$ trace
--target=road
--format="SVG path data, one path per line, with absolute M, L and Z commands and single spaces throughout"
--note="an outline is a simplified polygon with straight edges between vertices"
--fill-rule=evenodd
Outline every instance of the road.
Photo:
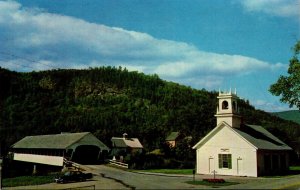
M 93 173 L 97 172 L 101 174 L 105 177 L 111 178 L 123 183 L 125 186 L 134 189 L 188 189 L 199 188 L 199 186 L 195 186 L 185 183 L 186 181 L 190 181 L 192 180 L 192 176 L 169 176 L 153 175 L 138 173 L 130 172 L 118 169 L 112 167 L 108 167 L 103 165 L 90 165 L 89 168 L 92 169 Z
M 102 189 L 208 189 L 208 186 L 192 185 L 185 183 L 187 181 L 193 181 L 193 175 L 171 175 L 159 174 L 139 173 L 126 171 L 103 165 L 86 165 L 83 166 L 86 171 L 95 174 L 93 180 L 84 182 L 63 184 L 57 184 L 53 183 L 33 186 L 27 186 L 8 188 L 3 189 L 51 189 L 75 189 L 80 187 L 89 186 L 84 188 L 85 189 Z M 226 181 L 237 182 L 238 184 L 229 186 L 219 187 L 219 189 L 296 189 L 300 190 L 300 175 L 292 175 L 294 176 L 289 176 L 277 178 L 265 178 L 261 177 L 257 178 L 251 177 L 218 176 L 216 177 L 225 179 Z M 211 175 L 196 175 L 196 180 L 201 180 L 204 178 L 211 178 Z
M 193 175 L 152 175 L 140 173 L 130 172 L 110 167 L 103 165 L 91 165 L 86 167 L 90 168 L 93 172 L 100 173 L 106 177 L 111 178 L 123 183 L 127 188 L 144 189 L 205 189 L 209 188 L 206 186 L 194 185 L 190 185 L 184 182 L 193 180 Z M 227 181 L 233 182 L 237 182 L 239 184 L 228 186 L 220 187 L 218 188 L 233 189 L 300 189 L 300 175 L 292 175 L 294 176 L 289 176 L 277 178 L 267 178 L 261 177 L 257 178 L 251 177 L 244 177 L 224 176 L 219 177 L 223 178 Z M 203 175 L 196 175 L 196 180 L 201 180 L 204 178 L 210 178 L 213 176 Z

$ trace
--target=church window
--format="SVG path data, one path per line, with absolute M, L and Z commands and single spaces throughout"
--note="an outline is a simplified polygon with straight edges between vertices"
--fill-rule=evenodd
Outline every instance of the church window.
M 227 101 L 223 101 L 222 104 L 222 108 L 223 110 L 228 109 L 228 102 Z
M 232 169 L 232 163 L 231 154 L 219 154 L 218 156 L 219 164 L 219 168 L 225 168 Z

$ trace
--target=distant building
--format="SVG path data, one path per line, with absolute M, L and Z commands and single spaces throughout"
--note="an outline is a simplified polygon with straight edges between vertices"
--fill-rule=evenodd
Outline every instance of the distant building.
M 118 156 L 122 155 L 123 156 L 127 154 L 131 154 L 137 152 L 141 153 L 143 150 L 143 146 L 140 142 L 138 138 L 128 138 L 126 132 L 125 134 L 124 132 L 123 137 L 112 137 L 111 141 L 112 143 L 112 153 L 111 151 L 112 156 Z
M 169 146 L 173 148 L 176 147 L 176 146 L 179 141 L 184 139 L 188 141 L 186 142 L 190 142 L 192 139 L 192 137 L 190 136 L 185 136 L 187 137 L 183 136 L 180 132 L 171 132 L 166 138 L 165 140 L 167 144 L 168 142 Z
M 90 163 L 95 162 L 100 159 L 103 154 L 108 154 L 109 148 L 92 134 L 89 132 L 82 132 L 80 133 L 66 133 L 50 135 L 28 136 L 22 139 L 11 146 L 11 152 L 13 156 L 13 160 L 20 161 L 42 164 L 57 166 L 63 166 L 65 160 L 70 160 L 75 162 L 84 163 Z
M 244 124 L 242 122 L 237 103 L 238 98 L 237 95 L 230 92 L 231 93 L 219 93 L 218 99 L 219 103 L 216 116 L 217 120 L 217 126 L 194 146 L 193 149 L 196 149 L 196 172 L 199 174 L 212 174 L 213 171 L 220 175 L 251 176 L 255 177 L 277 173 L 281 173 L 289 169 L 289 153 L 292 149 L 261 126 Z
M 174 147 L 176 146 L 176 142 L 179 140 L 180 134 L 179 132 L 171 132 L 166 138 L 166 142 L 171 146 L 169 147 Z

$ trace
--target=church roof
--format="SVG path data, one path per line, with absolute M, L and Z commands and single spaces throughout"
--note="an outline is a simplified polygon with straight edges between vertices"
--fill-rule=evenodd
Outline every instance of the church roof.
M 90 137 L 92 136 L 87 137 L 90 138 L 92 142 L 92 144 L 96 144 L 102 148 L 100 149 L 107 149 L 108 151 L 108 147 L 95 137 L 89 132 L 82 132 L 78 133 L 68 133 L 56 134 L 48 135 L 28 136 L 24 137 L 24 138 L 12 145 L 12 148 L 16 148 L 37 149 L 66 149 L 71 146 L 78 142 L 82 139 L 86 137 L 87 135 L 91 135 L 95 138 Z
M 254 125 L 243 125 L 239 128 L 231 128 L 253 145 L 259 149 L 272 150 L 291 150 L 291 148 L 268 131 L 264 128 L 262 126 Z
M 241 137 L 257 149 L 268 150 L 292 150 L 290 147 L 276 137 L 261 126 L 256 125 L 252 125 L 242 124 L 240 128 L 236 128 L 229 126 L 226 122 L 222 122 L 214 129 L 197 143 L 193 148 L 195 149 L 204 144 L 213 136 L 220 131 L 223 127 L 227 127 L 235 132 L 235 133 Z

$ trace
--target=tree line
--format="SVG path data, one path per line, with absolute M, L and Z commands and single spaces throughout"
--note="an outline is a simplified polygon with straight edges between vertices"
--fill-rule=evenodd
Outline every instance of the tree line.
M 91 132 L 102 141 L 109 146 L 111 145 L 110 137 L 117 136 L 121 137 L 125 132 L 131 137 L 139 138 L 147 153 L 163 147 L 167 135 L 173 131 L 179 131 L 185 136 L 193 137 L 189 145 L 193 145 L 216 126 L 216 120 L 214 116 L 217 104 L 217 92 L 210 92 L 204 89 L 199 90 L 171 82 L 164 81 L 156 75 L 146 75 L 142 73 L 128 71 L 127 68 L 103 67 L 82 70 L 68 69 L 63 69 L 23 73 L 10 71 L 0 67 L 0 141 L 6 145 L 6 150 L 14 143 L 24 137 L 30 135 L 54 134 L 62 132 L 76 132 L 87 131 Z M 298 124 L 280 119 L 265 112 L 257 110 L 246 101 L 240 100 L 239 104 L 245 123 L 260 125 L 268 129 L 293 148 L 299 148 L 300 127 Z M 176 150 L 179 156 L 187 146 L 183 146 L 181 150 Z

